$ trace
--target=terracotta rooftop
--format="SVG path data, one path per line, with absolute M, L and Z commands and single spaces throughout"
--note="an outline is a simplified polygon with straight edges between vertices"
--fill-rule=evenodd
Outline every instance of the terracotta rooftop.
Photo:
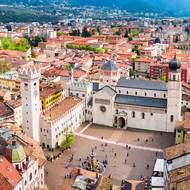
M 185 112 L 185 117 L 183 121 L 177 121 L 176 124 L 176 128 L 179 128 L 177 129 L 181 128 L 186 129 L 190 129 L 190 112 Z
M 50 85 L 47 85 L 43 87 L 41 87 L 40 93 L 40 97 L 48 97 L 57 92 L 61 91 L 62 89 L 61 85 L 52 84 L 48 84 Z
M 30 156 L 33 160 L 39 159 L 39 164 L 40 166 L 45 164 L 46 160 L 45 156 L 42 149 L 38 143 L 31 138 L 25 134 L 21 133 L 19 133 L 16 135 L 20 138 L 17 139 L 18 143 L 23 145 L 24 147 L 24 149 L 26 153 L 26 155 Z
M 78 97 L 68 97 L 63 100 L 64 101 L 59 102 L 59 104 L 54 105 L 52 108 L 45 112 L 44 111 L 44 116 L 47 118 L 51 118 L 51 121 L 57 120 L 58 119 L 65 113 L 73 108 L 82 101 L 82 99 Z
M 26 53 L 18 51 L 12 50 L 0 50 L 0 55 L 7 55 L 11 57 L 23 57 L 27 54 Z
M 6 102 L 7 105 L 13 108 L 17 108 L 17 107 L 21 106 L 21 100 L 19 99 L 17 100 L 11 100 Z
M 3 190 L 13 190 L 18 183 L 22 178 L 19 173 L 14 167 L 5 157 L 1 156 L 0 157 L 0 189 Z
M 69 77 L 70 75 L 69 71 L 65 70 L 61 68 L 52 68 L 48 70 L 43 73 L 44 76 L 47 77 L 55 77 L 56 76 Z
M 185 154 L 189 154 L 190 152 L 190 144 L 188 143 L 184 144 L 186 143 L 175 145 L 170 147 L 165 150 L 165 159 L 168 160 L 172 160 L 176 158 L 184 155 Z
M 13 113 L 12 109 L 7 106 L 4 102 L 0 102 L 0 117 L 4 117 L 12 115 Z

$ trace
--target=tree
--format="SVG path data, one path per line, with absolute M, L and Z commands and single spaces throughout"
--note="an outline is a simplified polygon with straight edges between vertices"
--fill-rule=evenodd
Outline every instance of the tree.
M 64 34 L 65 33 L 61 31 L 57 31 L 57 36 L 63 36 Z
M 72 36 L 80 36 L 80 30 L 78 29 L 73 29 L 71 33 L 69 34 Z
M 139 56 L 141 55 L 141 52 L 138 46 L 139 45 L 135 45 L 133 49 L 131 50 L 134 52 Z
M 20 41 L 16 43 L 15 40 L 13 40 L 9 38 L 3 38 L 2 41 L 1 45 L 1 49 L 8 50 L 14 50 L 26 52 L 30 47 L 30 46 L 27 39 L 26 38 L 22 38 L 19 40 Z
M 65 140 L 61 143 L 61 147 L 62 149 L 66 149 L 70 148 L 73 143 L 74 143 L 75 139 L 74 135 L 71 133 L 67 135 L 66 136 Z
M 138 36 L 140 32 L 139 29 L 132 29 L 131 32 L 131 36 L 133 37 Z
M 84 37 L 91 37 L 92 35 L 92 33 L 88 31 L 88 30 L 85 26 L 82 31 L 82 32 L 81 36 Z
M 118 31 L 115 32 L 115 35 L 119 35 L 117 36 L 121 35 L 121 33 L 119 29 Z
M 71 71 L 72 67 L 71 64 L 67 64 L 64 66 L 67 71 Z
M 105 53 L 107 51 L 103 48 L 96 48 L 95 52 L 98 53 Z
M 128 41 L 132 41 L 133 39 L 130 35 L 128 38 Z

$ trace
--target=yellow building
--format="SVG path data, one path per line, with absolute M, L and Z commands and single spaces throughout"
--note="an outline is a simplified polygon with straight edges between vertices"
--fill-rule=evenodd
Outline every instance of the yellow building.
M 16 91 L 20 89 L 20 82 L 17 80 L 8 79 L 4 78 L 0 78 L 0 88 L 2 89 L 6 89 Z
M 58 85 L 54 83 L 49 83 L 51 84 L 41 84 L 40 87 L 40 94 L 42 109 L 42 111 L 46 110 L 47 108 L 56 102 L 63 98 L 62 91 L 63 93 L 63 87 L 62 89 L 61 85 Z

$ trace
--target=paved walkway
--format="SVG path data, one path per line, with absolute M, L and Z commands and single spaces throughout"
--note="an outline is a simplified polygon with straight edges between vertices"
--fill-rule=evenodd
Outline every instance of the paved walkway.
M 114 145 L 123 146 L 121 147 L 126 147 L 126 145 L 126 144 L 119 142 L 114 141 L 105 139 L 103 139 L 91 136 L 83 134 L 80 132 L 78 133 L 73 133 L 76 135 L 87 139 L 94 140 L 99 142 L 106 143 Z M 163 152 L 163 150 L 161 149 L 152 148 L 143 146 L 128 144 L 127 145 L 130 146 L 132 148 L 137 149 L 149 151 L 154 152 Z
M 79 132 L 79 134 L 81 134 L 86 130 L 92 125 L 92 122 L 90 123 Z

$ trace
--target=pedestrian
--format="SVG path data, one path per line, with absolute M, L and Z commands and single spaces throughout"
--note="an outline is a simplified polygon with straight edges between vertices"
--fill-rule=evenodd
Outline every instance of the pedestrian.
M 103 139 L 103 136 L 100 138 Z
M 126 143 L 126 148 L 127 150 L 128 146 Z
M 127 158 L 129 155 L 129 153 L 127 153 Z
M 134 162 L 133 164 L 133 168 L 137 167 L 136 166 Z
M 146 168 L 149 169 L 149 165 L 148 163 Z
M 115 152 L 114 154 L 115 158 L 117 155 Z
M 156 152 L 156 156 L 158 156 L 158 152 Z
M 137 139 L 138 143 L 140 140 L 138 137 Z

